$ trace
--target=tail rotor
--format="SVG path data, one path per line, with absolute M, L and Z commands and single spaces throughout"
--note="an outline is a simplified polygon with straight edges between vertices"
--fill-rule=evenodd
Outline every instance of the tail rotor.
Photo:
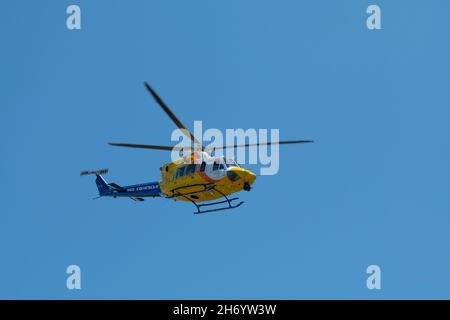
M 80 176 L 88 175 L 92 175 L 94 174 L 98 176 L 103 174 L 107 174 L 109 170 L 107 169 L 99 169 L 101 170 L 87 171 L 82 171 L 80 172 Z

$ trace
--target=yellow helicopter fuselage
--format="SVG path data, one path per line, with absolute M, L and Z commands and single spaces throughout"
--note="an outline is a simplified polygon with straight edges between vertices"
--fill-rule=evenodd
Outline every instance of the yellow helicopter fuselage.
M 182 201 L 200 202 L 214 200 L 244 190 L 250 190 L 250 186 L 255 182 L 256 175 L 250 171 L 239 166 L 232 160 L 227 160 L 223 157 L 212 157 L 205 153 L 198 153 L 185 156 L 175 161 L 166 164 L 160 168 L 162 173 L 162 180 L 160 184 L 161 191 L 167 196 Z

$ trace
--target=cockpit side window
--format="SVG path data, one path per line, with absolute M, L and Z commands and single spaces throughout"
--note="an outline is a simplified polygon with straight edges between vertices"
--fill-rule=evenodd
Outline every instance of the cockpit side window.
M 185 174 L 186 176 L 194 174 L 196 169 L 196 164 L 190 164 L 186 166 Z
M 184 174 L 186 166 L 183 166 L 178 169 L 177 170 L 175 176 L 175 178 L 179 178 L 183 176 L 184 176 Z
M 223 163 L 216 161 L 215 163 L 214 161 L 213 167 L 213 171 L 219 170 L 223 170 L 225 169 L 225 165 Z

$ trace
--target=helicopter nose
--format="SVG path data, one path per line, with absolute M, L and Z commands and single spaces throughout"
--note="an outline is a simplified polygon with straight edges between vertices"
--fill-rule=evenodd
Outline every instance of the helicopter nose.
M 253 184 L 256 178 L 256 175 L 250 171 L 242 168 L 232 168 L 227 171 L 227 175 L 230 180 L 234 182 L 240 179 L 242 179 L 247 185 Z
M 251 183 L 249 184 L 253 184 L 256 179 L 256 175 L 253 172 L 246 170 L 245 178 L 246 182 Z

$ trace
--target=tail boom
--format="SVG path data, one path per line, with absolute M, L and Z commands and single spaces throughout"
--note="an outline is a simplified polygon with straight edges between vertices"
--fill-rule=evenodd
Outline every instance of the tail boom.
M 108 169 L 101 169 L 103 170 L 87 171 L 82 171 L 80 175 L 87 175 L 92 174 L 97 176 L 95 180 L 99 193 L 99 197 L 127 197 L 132 199 L 141 201 L 146 197 L 157 197 L 161 196 L 161 191 L 159 183 L 158 181 L 139 184 L 125 186 L 121 186 L 115 183 L 109 183 L 104 179 L 102 175 L 108 172 Z

